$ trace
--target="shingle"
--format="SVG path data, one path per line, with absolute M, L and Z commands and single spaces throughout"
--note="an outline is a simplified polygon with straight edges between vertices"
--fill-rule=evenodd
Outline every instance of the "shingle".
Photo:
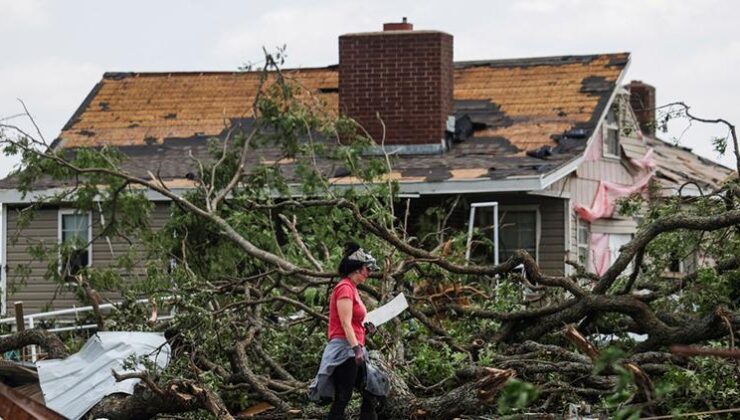
M 500 178 L 515 175 L 539 175 L 567 162 L 582 152 L 587 138 L 593 130 L 629 58 L 627 53 L 455 63 L 454 94 L 456 114 L 467 114 L 479 125 L 474 137 L 457 145 L 445 155 L 402 157 L 395 162 L 401 180 L 418 178 L 419 173 L 430 173 L 429 179 L 439 180 L 439 176 Z M 202 142 L 223 132 L 231 120 L 252 117 L 251 106 L 260 84 L 258 72 L 183 72 L 179 73 L 107 73 L 60 134 L 58 146 L 66 148 L 117 146 L 136 152 L 137 162 L 131 165 L 132 170 L 155 167 L 173 179 L 183 178 L 188 169 L 187 150 L 196 139 Z M 283 70 L 283 74 L 307 89 L 299 97 L 334 115 L 338 113 L 338 71 L 336 65 L 323 68 Z M 558 146 L 557 138 L 575 127 L 586 133 L 582 146 L 569 147 L 565 153 L 551 156 L 544 160 L 526 156 L 525 152 L 545 146 Z M 147 156 L 148 143 L 161 145 L 155 156 Z M 482 107 L 474 110 L 461 105 L 477 100 Z M 205 157 L 206 147 L 197 149 Z M 290 165 L 282 165 L 284 170 L 291 171 Z M 272 73 L 267 84 L 275 79 Z

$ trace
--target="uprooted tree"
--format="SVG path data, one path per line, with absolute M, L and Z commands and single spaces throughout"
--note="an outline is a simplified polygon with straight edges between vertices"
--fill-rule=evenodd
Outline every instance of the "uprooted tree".
M 126 157 L 113 149 L 52 149 L 37 137 L 5 124 L 2 139 L 6 153 L 23 155 L 22 169 L 14 175 L 27 192 L 43 177 L 69 181 L 68 188 L 33 205 L 69 203 L 82 211 L 101 211 L 106 221 L 99 237 L 124 237 L 137 244 L 111 268 L 85 268 L 73 274 L 57 265 L 75 252 L 75 244 L 36 246 L 34 255 L 49 262 L 49 276 L 62 284 L 75 277 L 83 301 L 99 304 L 101 291 L 118 289 L 128 300 L 148 296 L 158 307 L 175 309 L 175 318 L 158 324 L 141 308 L 131 304 L 96 320 L 100 329 L 163 331 L 173 351 L 166 370 L 116 376 L 119 381 L 134 377 L 143 379 L 134 396 L 112 395 L 100 402 L 88 415 L 109 418 L 148 418 L 167 413 L 192 413 L 230 419 L 245 416 L 247 408 L 265 402 L 272 408 L 258 415 L 267 418 L 320 417 L 325 409 L 307 402 L 305 391 L 317 368 L 326 334 L 327 302 L 344 242 L 354 240 L 381 257 L 382 270 L 360 288 L 370 308 L 404 292 L 411 308 L 379 331 L 368 345 L 392 378 L 392 390 L 381 411 L 389 418 L 451 418 L 460 414 L 515 413 L 563 413 L 568 403 L 590 403 L 596 412 L 622 415 L 738 406 L 737 366 L 723 360 L 682 358 L 667 351 L 674 344 L 728 345 L 740 325 L 738 310 L 740 271 L 740 186 L 735 179 L 697 198 L 676 197 L 639 203 L 644 222 L 607 272 L 598 277 L 572 261 L 574 275 L 552 276 L 541 272 L 533 257 L 522 251 L 497 266 L 465 262 L 465 233 L 444 230 L 445 207 L 431 232 L 413 224 L 389 174 L 393 163 L 387 155 L 373 160 L 361 152 L 371 141 L 352 120 L 328 117 L 314 100 L 281 73 L 270 56 L 248 128 L 233 127 L 211 142 L 212 159 L 193 161 L 193 188 L 186 194 L 175 193 L 155 172 L 143 177 L 124 170 Z M 64 344 L 54 335 L 37 330 L 0 340 L 0 351 L 36 343 L 57 358 L 65 354 Z M 713 262 L 679 279 L 667 280 L 661 275 L 677 256 L 698 252 Z M 152 204 L 143 196 L 147 189 L 171 200 L 171 219 L 161 230 L 148 227 Z M 276 162 L 246 165 L 249 157 L 268 147 L 295 163 L 290 175 Z M 352 188 L 338 188 L 328 183 L 330 165 L 342 165 L 357 182 Z M 146 263 L 145 277 L 125 276 L 144 251 Z M 537 292 L 540 298 L 534 306 L 523 299 L 522 288 Z M 609 347 L 593 338 L 609 336 Z M 628 333 L 647 335 L 636 343 Z

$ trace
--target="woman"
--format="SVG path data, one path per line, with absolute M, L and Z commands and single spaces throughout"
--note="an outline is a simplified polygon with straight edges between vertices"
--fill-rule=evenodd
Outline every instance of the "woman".
M 362 396 L 362 401 L 360 419 L 376 419 L 375 406 L 376 396 L 387 396 L 388 386 L 387 378 L 369 362 L 365 345 L 366 328 L 363 324 L 367 312 L 356 287 L 365 281 L 373 270 L 377 270 L 376 260 L 356 244 L 352 243 L 347 246 L 338 270 L 343 279 L 334 287 L 330 298 L 329 309 L 328 343 L 324 350 L 319 371 L 309 389 L 309 397 L 316 401 L 333 400 L 328 419 L 345 419 L 344 412 L 351 398 L 354 387 L 359 389 Z M 366 326 L 371 333 L 375 330 L 371 323 Z

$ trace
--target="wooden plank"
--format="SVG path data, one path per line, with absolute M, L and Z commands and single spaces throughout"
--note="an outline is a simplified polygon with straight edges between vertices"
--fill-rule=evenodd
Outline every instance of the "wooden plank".
M 0 418 L 18 420 L 33 420 L 37 419 L 46 420 L 62 420 L 66 418 L 42 404 L 4 384 L 0 383 Z
M 19 332 L 25 330 L 25 325 L 23 305 L 23 301 L 15 301 L 14 304 L 15 312 L 16 330 Z

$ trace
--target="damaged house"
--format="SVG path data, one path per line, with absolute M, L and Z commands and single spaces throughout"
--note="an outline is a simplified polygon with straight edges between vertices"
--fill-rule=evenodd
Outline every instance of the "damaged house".
M 412 213 L 418 215 L 431 205 L 463 197 L 462 204 L 451 223 L 467 227 L 471 206 L 477 209 L 472 225 L 497 234 L 495 253 L 484 258 L 502 261 L 519 248 L 534 255 L 545 274 L 559 275 L 569 271 L 566 259 L 579 260 L 593 271 L 601 274 L 636 230 L 636 220 L 615 214 L 616 199 L 644 191 L 651 182 L 659 185 L 662 194 L 673 194 L 687 179 L 711 188 L 722 182 L 732 171 L 654 137 L 655 89 L 641 82 L 624 83 L 631 56 L 627 53 L 453 62 L 453 36 L 439 31 L 414 30 L 410 23 L 386 24 L 382 32 L 346 34 L 339 37 L 339 64 L 320 68 L 288 69 L 284 72 L 325 102 L 331 111 L 354 117 L 377 140 L 384 133 L 376 112 L 385 124 L 385 149 L 396 157 L 391 178 L 398 182 L 402 196 L 408 200 Z M 123 167 L 135 175 L 147 177 L 148 170 L 159 175 L 173 191 L 192 189 L 192 163 L 188 156 L 207 157 L 207 139 L 224 135 L 224 120 L 240 121 L 247 117 L 258 86 L 259 72 L 176 72 L 168 73 L 106 73 L 58 135 L 53 147 L 67 149 L 113 146 L 129 156 Z M 93 238 L 104 223 L 99 214 L 81 214 L 67 207 L 41 209 L 27 227 L 18 225 L 19 213 L 35 196 L 64 186 L 53 182 L 38 186 L 35 193 L 24 198 L 17 190 L 12 176 L 0 182 L 0 240 L 2 311 L 7 314 L 7 303 L 22 299 L 27 313 L 72 306 L 75 297 L 44 278 L 45 265 L 34 261 L 27 247 L 38 242 L 58 243 L 72 237 Z M 106 266 L 130 244 L 105 238 L 96 239 L 77 262 L 83 265 Z M 168 218 L 169 202 L 152 193 L 149 198 L 156 203 L 153 226 L 161 226 Z M 291 163 L 267 152 L 251 158 L 253 163 L 272 161 L 288 167 Z M 11 289 L 18 266 L 28 266 L 28 282 Z M 330 179 L 337 186 L 353 182 L 339 170 Z

